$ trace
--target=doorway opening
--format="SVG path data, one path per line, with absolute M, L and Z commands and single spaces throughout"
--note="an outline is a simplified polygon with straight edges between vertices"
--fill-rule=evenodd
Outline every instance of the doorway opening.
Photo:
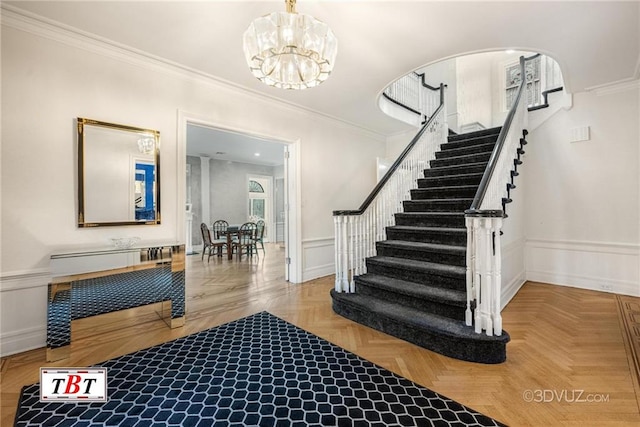
M 185 219 L 184 233 L 186 237 L 187 254 L 202 250 L 200 223 L 211 225 L 216 220 L 222 219 L 236 225 L 261 219 L 265 221 L 265 242 L 277 243 L 286 252 L 283 260 L 286 280 L 295 283 L 301 282 L 299 200 L 299 175 L 297 169 L 297 151 L 298 141 L 288 141 L 271 136 L 259 135 L 241 130 L 225 128 L 200 119 L 196 119 L 182 115 L 181 120 L 185 142 L 184 146 L 185 207 L 183 211 Z M 258 190 L 262 186 L 262 192 L 250 190 Z

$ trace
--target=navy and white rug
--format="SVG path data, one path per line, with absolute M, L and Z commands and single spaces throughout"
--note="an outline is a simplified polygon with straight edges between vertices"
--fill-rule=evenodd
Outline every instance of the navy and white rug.
M 224 325 L 104 362 L 100 366 L 108 368 L 108 403 L 39 403 L 39 384 L 23 387 L 15 422 L 15 426 L 83 426 L 106 425 L 137 426 L 397 426 L 502 426 L 498 422 L 376 365 L 266 312 L 262 312 Z

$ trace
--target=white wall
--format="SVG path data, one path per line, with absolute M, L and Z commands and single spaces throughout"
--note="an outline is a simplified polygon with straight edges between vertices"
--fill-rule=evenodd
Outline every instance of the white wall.
M 458 127 L 478 122 L 486 128 L 491 127 L 492 121 L 492 96 L 491 61 L 489 58 L 495 54 L 489 53 L 483 54 L 464 56 L 456 59 L 457 93 L 456 99 L 458 116 Z
M 388 137 L 387 142 L 385 158 L 389 160 L 393 163 L 412 140 L 415 137 L 419 130 L 419 128 L 415 128 L 410 130 L 406 132 L 396 134 Z
M 446 84 L 445 93 L 445 100 L 447 115 L 447 123 L 449 128 L 457 132 L 458 128 L 457 93 L 457 59 L 451 59 L 449 60 L 441 61 L 423 68 L 417 71 L 419 73 L 424 73 L 426 83 L 433 87 L 437 87 L 442 83 Z
M 179 195 L 185 185 L 185 176 L 178 176 L 178 163 L 186 160 L 177 158 L 178 111 L 189 112 L 229 128 L 244 129 L 251 133 L 279 136 L 285 141 L 299 140 L 302 247 L 311 246 L 303 258 L 302 273 L 305 280 L 332 272 L 332 264 L 325 261 L 333 254 L 333 210 L 355 208 L 375 184 L 375 158 L 385 154 L 384 138 L 358 128 L 201 77 L 193 75 L 66 32 L 13 19 L 3 12 L 2 43 L 2 280 L 0 290 L 0 341 L 3 355 L 45 345 L 46 284 L 49 280 L 49 256 L 55 249 L 82 244 L 106 243 L 109 237 L 135 235 L 147 240 L 185 241 L 178 231 L 184 222 L 184 207 Z M 157 226 L 111 227 L 80 229 L 76 228 L 76 116 L 160 130 L 161 145 L 162 224 Z
M 640 272 L 639 253 L 640 233 L 639 104 L 638 82 L 612 90 L 578 93 L 573 96 L 574 106 L 569 110 L 561 110 L 530 134 L 526 160 L 530 178 L 527 182 L 526 203 L 527 225 L 527 277 L 532 280 L 640 296 Z M 571 129 L 589 125 L 591 132 L 591 140 L 570 143 Z
M 248 221 L 248 196 L 247 179 L 248 175 L 256 175 L 273 177 L 274 173 L 274 166 L 269 166 L 236 162 L 230 162 L 214 159 L 210 159 L 210 173 L 211 213 L 212 221 L 220 219 L 226 220 L 231 224 L 242 224 Z

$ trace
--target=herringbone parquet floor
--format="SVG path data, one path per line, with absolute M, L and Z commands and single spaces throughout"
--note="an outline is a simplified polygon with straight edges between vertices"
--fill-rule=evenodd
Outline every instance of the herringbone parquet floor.
M 214 258 L 208 263 L 197 255 L 187 257 L 187 321 L 185 327 L 170 330 L 156 316 L 152 306 L 74 321 L 71 359 L 46 364 L 44 348 L 4 358 L 1 362 L 1 426 L 11 426 L 21 386 L 39 381 L 39 367 L 44 366 L 87 366 L 264 310 L 268 311 L 375 363 L 512 426 L 640 426 L 639 400 L 634 387 L 635 370 L 625 346 L 625 328 L 618 313 L 618 304 L 616 295 L 528 282 L 503 311 L 504 325 L 512 339 L 507 348 L 507 361 L 499 365 L 482 365 L 450 359 L 349 321 L 333 313 L 328 292 L 333 287 L 333 277 L 326 277 L 295 286 L 284 281 L 283 260 L 284 252 L 276 245 L 268 245 L 266 254 L 247 262 Z M 631 298 L 631 304 L 638 304 L 639 298 Z

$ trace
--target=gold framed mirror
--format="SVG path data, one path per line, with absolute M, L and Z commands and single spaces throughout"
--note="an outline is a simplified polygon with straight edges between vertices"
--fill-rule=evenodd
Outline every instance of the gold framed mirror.
M 78 227 L 160 224 L 160 160 L 159 131 L 98 121 L 79 117 L 77 121 L 78 155 Z

